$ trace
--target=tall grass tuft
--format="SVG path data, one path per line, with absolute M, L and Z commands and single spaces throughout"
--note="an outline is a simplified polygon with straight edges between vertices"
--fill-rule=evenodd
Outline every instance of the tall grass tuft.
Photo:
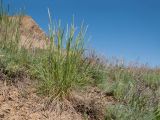
M 72 89 L 80 85 L 85 84 L 88 78 L 87 70 L 88 66 L 83 58 L 84 57 L 85 47 L 85 37 L 86 29 L 83 25 L 81 26 L 79 31 L 76 31 L 76 28 L 73 22 L 70 27 L 68 25 L 66 29 L 61 28 L 61 24 L 59 21 L 58 25 L 54 25 L 53 26 L 51 18 L 50 13 L 49 11 L 50 24 L 49 29 L 50 34 L 49 37 L 49 41 L 46 49 L 44 54 L 40 56 L 41 57 L 37 59 L 37 63 L 32 67 L 34 67 L 36 72 L 40 78 L 41 80 L 41 84 L 39 88 L 39 92 L 48 96 L 56 98 L 62 98 L 67 97 Z

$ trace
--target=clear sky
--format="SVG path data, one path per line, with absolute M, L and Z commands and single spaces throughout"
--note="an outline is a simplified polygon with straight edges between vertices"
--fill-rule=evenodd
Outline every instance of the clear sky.
M 108 57 L 115 56 L 122 58 L 128 61 L 138 61 L 144 63 L 148 63 L 153 66 L 160 65 L 160 0 L 3 0 L 7 3 L 11 3 L 12 8 L 18 9 L 21 8 L 25 8 L 26 13 L 34 18 L 37 23 L 41 26 L 41 28 L 47 31 L 48 21 L 48 17 L 47 8 L 50 8 L 51 12 L 56 20 L 61 19 L 64 24 L 70 23 L 74 14 L 75 21 L 79 26 L 83 19 L 88 26 L 89 24 L 88 35 L 91 36 L 90 42 L 93 47 L 98 52 Z

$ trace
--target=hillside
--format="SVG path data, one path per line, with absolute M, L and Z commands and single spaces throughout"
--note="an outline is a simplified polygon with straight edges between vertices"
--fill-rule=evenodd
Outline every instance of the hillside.
M 48 41 L 50 40 L 43 31 L 30 16 L 24 16 L 18 21 L 19 16 L 9 17 L 4 13 L 0 15 L 0 120 L 160 120 L 160 68 L 151 68 L 145 65 L 128 65 L 117 59 L 111 61 L 93 52 L 87 51 L 88 49 L 85 44 L 85 32 L 86 28 L 82 26 L 79 31 L 73 23 L 65 29 L 60 26 L 49 26 L 56 29 L 51 29 L 52 34 L 48 37 L 54 41 Z M 45 44 L 49 44 L 48 48 Z
M 47 37 L 40 27 L 36 23 L 32 18 L 28 16 L 24 16 L 21 18 L 19 32 L 16 32 L 17 18 L 19 17 L 15 16 L 14 17 L 4 18 L 4 21 L 8 21 L 6 23 L 1 22 L 1 30 L 0 35 L 4 37 L 0 37 L 3 49 L 0 49 L 2 51 L 3 57 L 0 57 L 0 120 L 82 120 L 86 118 L 90 120 L 99 120 L 103 119 L 105 115 L 106 107 L 108 104 L 112 105 L 115 101 L 114 97 L 108 96 L 102 91 L 98 87 L 92 86 L 86 86 L 81 90 L 77 89 L 71 90 L 70 95 L 66 99 L 64 96 L 63 100 L 56 99 L 52 101 L 51 100 L 50 96 L 38 95 L 38 88 L 40 84 L 40 78 L 36 75 L 34 70 L 32 67 L 30 68 L 32 61 L 37 61 L 37 63 L 33 63 L 38 67 L 41 60 L 40 58 L 48 58 L 47 54 L 36 53 L 42 57 L 38 58 L 30 56 L 28 56 L 34 52 L 29 50 L 33 48 L 35 49 L 40 48 L 44 50 L 47 39 Z M 59 56 L 54 56 L 56 59 L 62 56 L 62 70 L 65 70 L 66 62 L 64 58 L 63 50 L 58 53 Z M 18 49 L 17 48 L 19 44 L 15 42 L 19 41 L 22 47 Z M 79 57 L 79 53 L 74 55 L 74 59 Z M 80 64 L 78 59 L 78 64 L 73 62 L 71 65 L 76 65 Z M 82 71 L 77 70 L 76 77 Z M 19 35 L 20 37 L 15 38 L 16 35 Z M 5 38 L 9 42 L 4 42 Z M 5 54 L 5 49 L 9 53 Z M 76 68 L 84 67 L 82 65 Z M 10 24 L 7 24 L 9 20 Z M 57 54 L 53 52 L 53 55 Z M 54 63 L 52 64 L 57 64 L 58 62 Z M 53 77 L 52 81 L 55 79 Z M 73 70 L 77 69 L 75 68 Z M 66 58 L 67 59 L 71 58 Z

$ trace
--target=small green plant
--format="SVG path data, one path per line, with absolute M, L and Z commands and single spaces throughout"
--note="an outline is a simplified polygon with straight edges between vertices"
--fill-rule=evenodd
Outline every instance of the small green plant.
M 159 77 L 159 73 L 160 72 L 155 69 L 140 67 L 135 67 L 115 66 L 113 65 L 108 67 L 107 72 L 107 77 L 106 81 L 102 81 L 104 82 L 101 87 L 107 92 L 112 92 L 114 97 L 119 101 L 114 105 L 107 107 L 106 120 L 155 120 L 159 119 L 159 106 L 158 108 L 159 102 Z
M 95 86 L 102 83 L 102 82 L 106 80 L 106 70 L 105 63 L 100 55 L 97 55 L 95 51 L 90 51 L 86 54 L 86 58 L 85 58 L 88 63 L 89 67 L 88 65 L 88 73 L 89 73 L 92 80 L 91 79 L 91 84 Z
M 147 85 L 151 88 L 153 89 L 157 89 L 160 85 L 160 73 L 158 73 L 155 71 L 149 71 L 147 72 L 142 75 L 142 80 L 143 78 L 146 84 Z
M 157 118 L 155 114 L 155 109 L 157 105 L 157 103 L 155 107 L 155 103 L 151 102 L 150 99 L 151 98 L 146 98 L 145 96 L 141 95 L 135 95 L 138 93 L 134 94 L 128 99 L 124 99 L 125 102 L 123 103 L 124 102 L 120 103 L 115 104 L 117 105 L 112 105 L 109 107 L 108 107 L 106 115 L 106 120 L 129 120 L 127 119 L 132 120 L 157 120 L 158 116 Z M 157 111 L 156 113 L 158 113 Z
M 160 102 L 158 106 L 157 107 L 157 108 L 154 113 L 155 115 L 155 120 L 159 120 L 160 118 Z

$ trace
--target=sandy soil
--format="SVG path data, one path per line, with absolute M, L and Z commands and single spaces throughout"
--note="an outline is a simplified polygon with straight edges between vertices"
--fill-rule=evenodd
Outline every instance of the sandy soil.
M 73 91 L 69 100 L 64 100 L 63 102 L 57 101 L 49 102 L 49 98 L 45 98 L 41 96 L 41 97 L 37 95 L 36 89 L 35 84 L 36 86 L 36 82 L 31 81 L 29 78 L 24 78 L 18 79 L 17 83 L 12 83 L 8 84 L 5 79 L 4 75 L 1 74 L 0 77 L 0 120 L 84 120 L 82 119 L 87 118 L 90 120 L 103 120 L 105 112 L 106 107 L 108 104 L 112 104 L 114 103 L 114 99 L 112 97 L 106 96 L 101 91 L 96 88 L 92 87 L 87 87 L 85 90 L 81 91 Z M 18 78 L 13 78 L 16 79 Z
M 42 49 L 46 48 L 47 43 L 48 39 L 47 35 L 45 33 L 33 19 L 29 16 L 22 16 L 24 17 L 20 17 L 20 31 L 21 42 L 20 44 L 26 48 L 38 48 Z M 19 20 L 19 18 L 18 18 L 19 16 L 10 16 L 10 20 L 11 19 Z

